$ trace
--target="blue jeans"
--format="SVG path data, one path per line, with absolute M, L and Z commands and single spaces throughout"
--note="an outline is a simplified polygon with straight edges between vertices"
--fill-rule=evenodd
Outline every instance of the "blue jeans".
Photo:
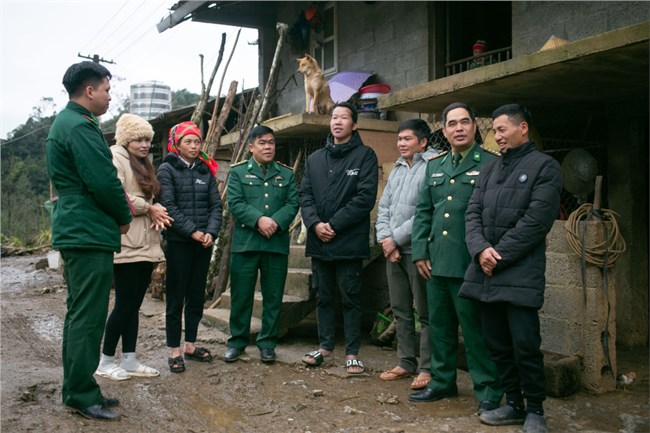
M 354 260 L 324 261 L 312 257 L 312 283 L 317 290 L 317 317 L 320 348 L 329 351 L 334 350 L 336 324 L 335 297 L 337 282 L 341 297 L 343 312 L 345 351 L 346 355 L 358 355 L 361 337 L 361 321 L 362 315 L 360 298 L 362 275 L 362 260 Z

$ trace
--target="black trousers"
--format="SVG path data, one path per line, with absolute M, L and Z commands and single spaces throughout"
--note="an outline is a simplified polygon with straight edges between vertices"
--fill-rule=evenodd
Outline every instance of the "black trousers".
M 202 317 L 205 298 L 205 290 L 207 274 L 213 248 L 205 248 L 198 242 L 172 242 L 167 243 L 166 257 L 167 261 L 166 274 L 166 341 L 168 347 L 180 347 L 182 324 L 181 318 L 184 310 L 185 326 L 185 341 L 192 343 L 196 341 L 198 326 Z
M 360 347 L 362 314 L 360 297 L 362 278 L 362 260 L 348 260 L 328 261 L 312 258 L 313 284 L 317 289 L 317 317 L 320 348 L 330 351 L 334 349 L 336 324 L 335 295 L 337 288 L 337 283 L 340 291 L 343 313 L 345 350 L 346 355 L 357 355 Z
M 521 401 L 523 392 L 523 397 L 527 400 L 528 409 L 541 409 L 542 403 L 546 398 L 543 355 L 540 350 L 541 340 L 538 310 L 533 308 L 519 307 L 505 302 L 489 303 L 480 302 L 480 309 L 483 334 L 487 346 L 501 376 L 502 384 L 508 400 Z
M 115 302 L 114 307 L 107 320 L 102 353 L 108 356 L 114 356 L 119 339 L 122 338 L 122 353 L 130 353 L 135 352 L 137 340 L 139 323 L 139 310 L 150 282 L 154 263 L 144 261 L 130 263 L 114 264 L 115 296 Z

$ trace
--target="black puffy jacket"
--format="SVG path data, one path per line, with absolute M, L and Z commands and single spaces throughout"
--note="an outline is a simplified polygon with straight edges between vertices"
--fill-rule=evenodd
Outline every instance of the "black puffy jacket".
M 378 182 L 378 164 L 375 152 L 363 144 L 356 130 L 348 143 L 333 145 L 331 133 L 325 148 L 317 150 L 309 156 L 302 179 L 300 190 L 301 215 L 304 223 L 309 230 L 305 255 L 325 260 L 341 260 L 364 259 L 369 257 L 370 213 L 375 204 Z M 324 243 L 315 235 L 314 226 L 320 222 L 328 222 L 337 235 L 330 242 Z
M 483 166 L 466 212 L 466 240 L 470 255 L 473 259 L 468 266 L 459 296 L 486 302 L 508 302 L 518 306 L 540 308 L 544 301 L 546 259 L 545 254 L 545 238 L 558 215 L 562 186 L 559 162 L 551 157 L 536 150 L 533 142 L 527 142 L 516 148 L 510 149 L 501 157 Z M 478 253 L 491 246 L 502 256 L 491 277 L 484 274 L 478 262 Z
M 210 233 L 215 241 L 220 230 L 222 218 L 222 206 L 220 196 L 215 179 L 206 164 L 197 159 L 191 169 L 175 153 L 168 153 L 158 170 L 157 175 L 161 186 L 160 195 L 160 203 L 166 208 L 168 213 L 174 220 L 171 228 L 165 230 L 164 235 L 168 241 L 178 241 L 193 242 L 190 235 L 198 230 L 206 233 Z

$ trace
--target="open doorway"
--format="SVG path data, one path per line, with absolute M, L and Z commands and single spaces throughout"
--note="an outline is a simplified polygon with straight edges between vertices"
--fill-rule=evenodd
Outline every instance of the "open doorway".
M 482 41 L 484 46 L 485 59 L 481 59 L 481 64 L 488 64 L 508 60 L 511 56 L 512 34 L 512 7 L 511 2 L 463 2 L 447 2 L 447 20 L 446 75 L 452 75 L 472 68 L 476 63 L 473 50 L 478 41 Z

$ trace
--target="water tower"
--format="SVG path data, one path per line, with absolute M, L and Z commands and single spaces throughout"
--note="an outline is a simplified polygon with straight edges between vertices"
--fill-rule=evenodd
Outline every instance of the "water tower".
M 161 82 L 155 81 L 147 81 L 145 82 L 137 83 L 130 86 L 130 112 L 146 119 L 151 119 L 156 117 L 162 113 L 171 110 L 172 106 L 171 102 L 172 98 L 171 88 Z

